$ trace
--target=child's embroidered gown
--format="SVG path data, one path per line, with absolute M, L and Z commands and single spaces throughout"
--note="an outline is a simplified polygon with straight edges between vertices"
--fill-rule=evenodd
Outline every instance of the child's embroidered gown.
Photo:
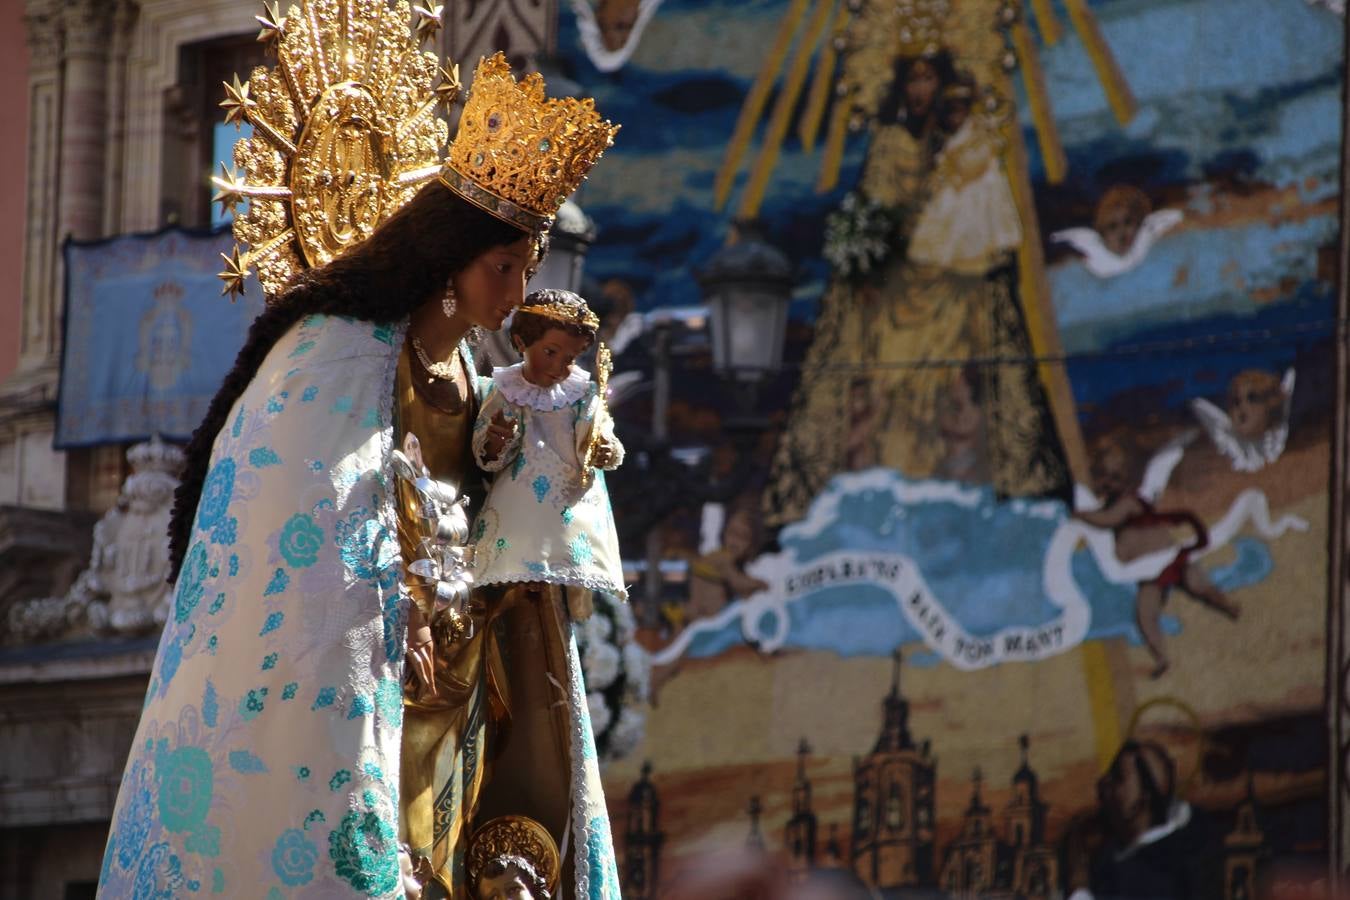
M 570 376 L 550 389 L 533 385 L 523 376 L 523 364 L 494 369 L 492 383 L 478 417 L 473 439 L 474 454 L 482 469 L 496 474 L 474 530 L 474 571 L 477 585 L 538 582 L 602 591 L 626 599 L 617 536 L 603 473 L 598 470 L 587 488 L 582 486 L 582 461 L 601 402 L 596 386 L 585 371 L 574 367 Z M 518 423 L 515 435 L 494 460 L 484 459 L 488 424 L 502 411 Z M 608 469 L 618 468 L 624 454 L 607 417 L 600 429 L 614 450 Z

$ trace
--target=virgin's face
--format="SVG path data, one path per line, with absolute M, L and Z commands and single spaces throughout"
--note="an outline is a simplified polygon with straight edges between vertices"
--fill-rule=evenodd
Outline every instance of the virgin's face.
M 940 82 L 937 71 L 930 62 L 919 60 L 912 64 L 907 74 L 905 84 L 905 103 L 908 113 L 913 116 L 925 116 L 931 110 L 940 86 Z
M 490 330 L 498 330 L 512 310 L 522 302 L 525 292 L 526 274 L 531 254 L 531 242 L 527 236 L 522 236 L 518 241 L 492 248 L 473 260 L 451 279 L 457 298 L 457 310 L 469 323 Z

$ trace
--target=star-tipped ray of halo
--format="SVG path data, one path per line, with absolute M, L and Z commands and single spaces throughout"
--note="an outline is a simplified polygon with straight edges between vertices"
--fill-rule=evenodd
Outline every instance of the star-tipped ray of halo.
M 434 5 L 428 4 L 424 6 L 415 6 L 414 11 L 418 17 L 415 31 L 417 44 L 420 46 L 436 36 L 443 24 L 444 5 Z
M 276 47 L 283 35 L 287 20 L 286 16 L 280 14 L 278 3 L 273 0 L 264 3 L 264 13 L 254 17 L 261 27 L 256 41 Z
M 244 196 L 237 175 L 225 166 L 223 160 L 220 164 L 221 175 L 212 178 L 212 183 L 218 189 L 212 198 L 212 203 L 221 203 L 221 210 L 223 214 L 233 215 L 238 204 L 243 202 Z
M 218 105 L 225 110 L 225 124 L 234 124 L 237 128 L 249 119 L 250 110 L 256 106 L 256 102 L 250 97 L 250 84 L 247 80 L 242 83 L 236 73 L 232 82 L 223 82 L 226 93 L 226 99 L 221 101 Z
M 456 62 L 447 70 L 443 65 L 440 69 L 441 81 L 435 90 L 436 97 L 444 106 L 448 113 L 462 92 L 462 83 L 460 77 L 459 66 Z
M 247 254 L 241 256 L 238 245 L 232 248 L 231 254 L 220 253 L 225 265 L 225 270 L 217 274 L 224 284 L 221 292 L 222 296 L 229 295 L 232 302 L 239 296 L 245 295 L 245 280 L 248 274 L 249 259 Z

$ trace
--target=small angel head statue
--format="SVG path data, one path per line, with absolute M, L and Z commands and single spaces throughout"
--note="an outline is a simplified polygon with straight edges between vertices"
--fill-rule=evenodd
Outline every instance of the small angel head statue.
M 470 886 L 475 900 L 551 900 L 560 877 L 561 861 L 557 845 L 547 830 L 535 820 L 522 816 L 503 816 L 490 821 L 479 828 L 471 840 L 466 862 Z

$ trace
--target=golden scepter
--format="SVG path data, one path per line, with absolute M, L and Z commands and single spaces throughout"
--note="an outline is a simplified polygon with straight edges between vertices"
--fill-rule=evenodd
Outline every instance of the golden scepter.
M 591 433 L 582 462 L 581 484 L 583 489 L 589 489 L 594 478 L 595 469 L 593 460 L 603 436 L 602 422 L 609 417 L 607 401 L 607 382 L 612 369 L 612 358 L 610 350 L 601 342 L 598 347 L 596 359 L 596 378 L 600 404 L 593 421 Z

